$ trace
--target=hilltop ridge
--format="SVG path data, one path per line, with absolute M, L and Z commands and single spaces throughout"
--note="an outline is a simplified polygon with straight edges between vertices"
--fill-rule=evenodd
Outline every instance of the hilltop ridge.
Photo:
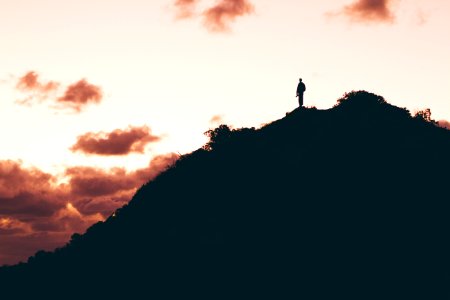
M 259 129 L 251 128 L 231 129 L 225 124 L 207 132 L 210 140 L 204 147 L 181 157 L 174 165 L 139 189 L 129 204 L 118 210 L 104 222 L 93 225 L 83 235 L 75 234 L 66 246 L 52 253 L 41 251 L 29 259 L 28 263 L 0 269 L 0 285 L 2 290 L 24 296 L 31 292 L 46 294 L 72 288 L 72 293 L 108 296 L 138 295 L 150 298 L 185 298 L 189 296 L 211 298 L 253 298 L 271 295 L 282 298 L 287 295 L 309 299 L 351 298 L 358 299 L 384 298 L 399 299 L 448 299 L 450 271 L 448 236 L 450 232 L 448 180 L 447 172 L 450 166 L 450 131 L 437 126 L 428 114 L 413 116 L 405 109 L 391 105 L 380 96 L 363 91 L 347 93 L 331 109 L 300 108 Z

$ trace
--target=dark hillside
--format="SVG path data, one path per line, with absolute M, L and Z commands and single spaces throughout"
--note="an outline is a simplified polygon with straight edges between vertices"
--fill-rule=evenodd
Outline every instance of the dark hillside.
M 259 129 L 247 128 L 232 130 L 223 125 L 209 132 L 210 142 L 201 149 L 180 158 L 175 165 L 141 188 L 129 203 L 104 222 L 93 226 L 83 235 L 74 235 L 68 245 L 52 253 L 39 252 L 25 264 L 0 269 L 0 286 L 3 293 L 52 297 L 63 293 L 80 296 L 116 297 L 124 295 L 131 299 L 243 298 L 352 299 L 450 299 L 450 285 L 449 239 L 450 233 L 450 195 L 448 185 L 450 165 L 450 132 L 419 116 L 413 118 L 407 110 L 390 105 L 380 96 L 362 91 L 346 94 L 333 109 L 296 109 L 285 117 Z

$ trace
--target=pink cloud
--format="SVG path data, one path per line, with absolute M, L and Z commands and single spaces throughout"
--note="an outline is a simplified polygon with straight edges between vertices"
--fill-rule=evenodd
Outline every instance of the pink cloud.
M 177 18 L 181 19 L 186 18 L 192 17 L 194 15 L 194 11 L 195 7 L 198 2 L 198 0 L 176 0 L 174 4 L 175 7 L 177 12 Z
M 209 125 L 215 127 L 224 123 L 223 115 L 214 115 L 209 121 Z
M 197 0 L 176 0 L 174 5 L 178 19 L 201 17 L 206 28 L 212 32 L 225 32 L 230 30 L 230 24 L 234 22 L 237 18 L 254 13 L 254 5 L 247 0 L 219 0 L 213 5 L 209 7 L 199 15 L 194 12 L 196 5 L 201 1 Z
M 86 154 L 107 155 L 126 155 L 132 153 L 143 153 L 147 144 L 153 142 L 159 141 L 162 138 L 151 134 L 150 128 L 146 126 L 140 127 L 130 127 L 124 130 L 118 129 L 108 133 L 103 132 L 95 133 L 89 132 L 78 137 L 76 143 L 71 148 L 72 151 L 79 151 Z
M 445 128 L 449 130 L 450 130 L 450 122 L 445 120 L 440 120 L 439 122 L 438 120 L 438 125 L 443 128 Z
M 16 87 L 17 90 L 24 94 L 24 98 L 17 101 L 18 104 L 31 106 L 36 103 L 47 102 L 53 102 L 53 107 L 61 109 L 71 109 L 79 113 L 86 105 L 93 103 L 97 104 L 100 103 L 103 97 L 101 88 L 88 82 L 84 79 L 81 80 L 68 86 L 62 95 L 58 97 L 56 95 L 58 92 L 61 84 L 55 81 L 49 81 L 45 82 L 41 80 L 39 74 L 34 71 L 29 71 L 17 80 Z
M 351 4 L 344 7 L 342 12 L 353 20 L 360 22 L 392 22 L 395 18 L 391 8 L 392 0 L 357 0 Z
M 84 79 L 83 79 L 69 86 L 66 90 L 63 96 L 62 96 L 57 99 L 57 103 L 61 104 L 65 107 L 73 108 L 75 111 L 79 112 L 85 106 L 91 103 L 99 103 L 103 97 L 101 88 L 95 85 L 91 84 Z
M 250 14 L 254 12 L 254 7 L 251 3 L 246 0 L 220 0 L 217 4 L 210 8 L 206 10 L 203 14 L 204 18 L 204 22 L 207 28 L 212 31 L 217 32 L 221 32 L 229 30 L 229 24 L 235 21 L 235 18 Z
M 35 101 L 41 102 L 49 98 L 52 93 L 56 92 L 60 84 L 54 81 L 49 81 L 45 82 L 41 80 L 39 75 L 34 71 L 29 71 L 17 80 L 16 88 L 27 95 L 26 97 L 17 101 L 17 103 L 24 105 L 31 105 Z
M 59 84 L 58 83 L 53 81 L 49 81 L 45 83 L 40 81 L 39 76 L 36 72 L 32 71 L 30 71 L 18 79 L 16 87 L 21 90 L 32 91 L 36 91 L 44 93 L 47 93 L 54 90 L 58 88 Z

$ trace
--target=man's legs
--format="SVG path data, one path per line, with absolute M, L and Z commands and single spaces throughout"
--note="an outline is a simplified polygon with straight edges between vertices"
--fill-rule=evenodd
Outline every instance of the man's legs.
M 299 101 L 299 107 L 303 107 L 303 93 L 301 93 L 298 95 Z

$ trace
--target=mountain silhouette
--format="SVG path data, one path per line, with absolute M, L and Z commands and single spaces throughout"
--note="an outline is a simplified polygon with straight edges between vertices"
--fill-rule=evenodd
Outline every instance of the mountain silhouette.
M 225 124 L 207 132 L 210 140 L 204 147 L 181 157 L 174 165 L 139 189 L 127 205 L 119 209 L 105 221 L 95 224 L 83 234 L 74 234 L 67 245 L 52 252 L 39 251 L 26 263 L 0 268 L 0 294 L 45 299 L 68 296 L 103 299 L 125 297 L 129 299 L 231 299 L 235 298 L 310 299 L 450 299 L 450 263 L 449 259 L 450 217 L 449 179 L 450 161 L 450 131 L 437 126 L 426 111 L 413 116 L 405 109 L 388 104 L 382 97 L 365 91 L 346 93 L 332 109 L 300 108 L 259 129 L 251 128 L 231 129 Z

